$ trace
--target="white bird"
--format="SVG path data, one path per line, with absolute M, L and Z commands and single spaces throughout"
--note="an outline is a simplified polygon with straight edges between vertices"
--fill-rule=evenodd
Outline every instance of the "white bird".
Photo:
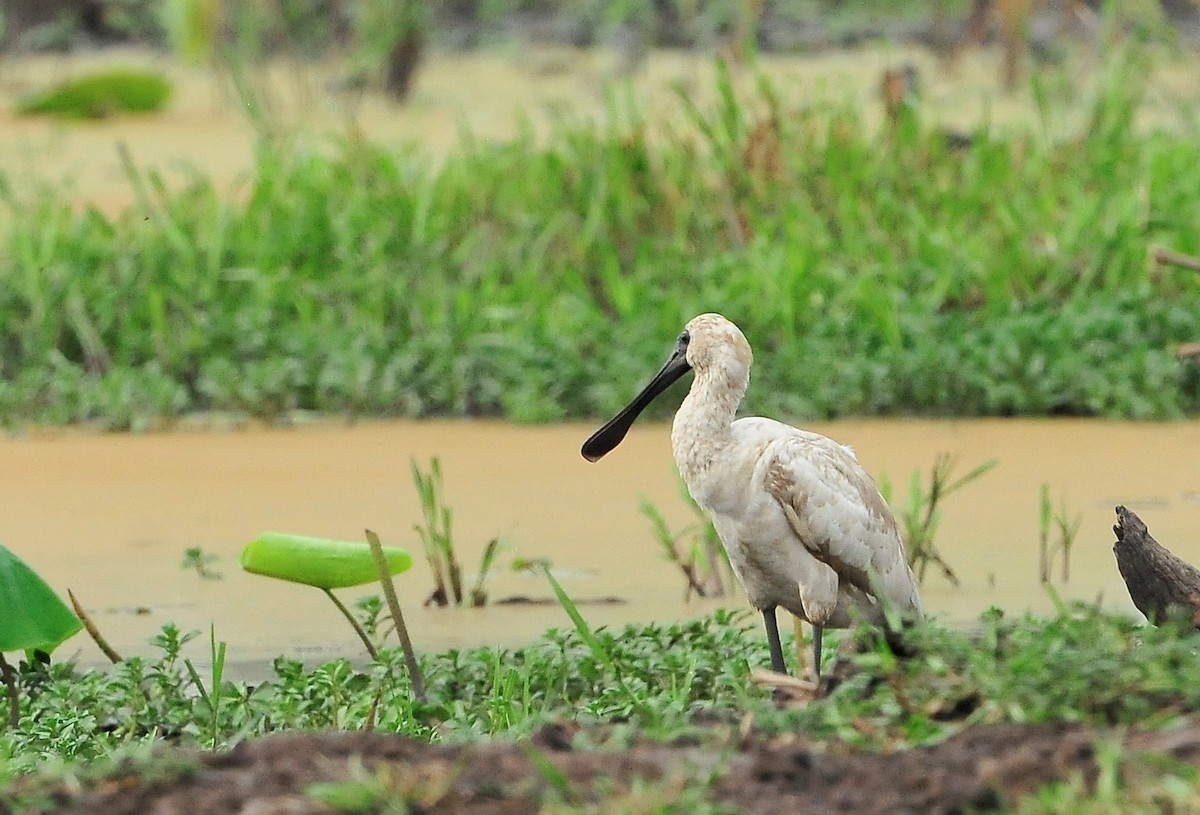
M 824 436 L 761 417 L 734 419 L 748 386 L 753 353 L 741 330 L 724 316 L 708 312 L 689 321 L 664 366 L 632 402 L 583 444 L 582 455 L 593 462 L 617 447 L 646 405 L 689 370 L 695 370 L 693 384 L 674 417 L 671 439 L 675 461 L 693 499 L 709 514 L 751 605 L 763 613 L 773 670 L 786 673 L 775 612 L 779 606 L 813 625 L 815 669 L 819 677 L 823 627 L 848 627 L 859 617 L 885 624 L 883 601 L 902 614 L 919 615 L 922 609 L 916 580 L 908 564 L 900 532 L 890 508 L 852 450 Z

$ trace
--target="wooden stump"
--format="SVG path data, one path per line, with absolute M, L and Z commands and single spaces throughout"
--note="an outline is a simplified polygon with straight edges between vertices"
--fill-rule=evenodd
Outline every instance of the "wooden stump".
M 1165 620 L 1171 613 L 1188 612 L 1194 624 L 1200 629 L 1200 570 L 1180 559 L 1154 540 L 1143 521 L 1134 513 L 1123 506 L 1117 506 L 1116 511 L 1118 522 L 1114 527 L 1117 539 L 1113 549 L 1119 569 L 1135 606 L 1153 623 Z

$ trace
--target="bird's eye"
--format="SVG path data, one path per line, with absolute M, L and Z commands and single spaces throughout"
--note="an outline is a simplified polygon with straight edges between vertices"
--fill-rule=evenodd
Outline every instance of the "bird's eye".
M 685 330 L 680 334 L 678 339 L 678 343 L 682 346 L 686 346 L 690 341 L 690 335 L 689 331 Z

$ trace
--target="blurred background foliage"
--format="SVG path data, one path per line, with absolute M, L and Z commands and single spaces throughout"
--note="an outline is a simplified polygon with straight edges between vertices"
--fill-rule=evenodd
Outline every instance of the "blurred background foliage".
M 1173 129 L 1138 124 L 1154 63 L 1187 36 L 1197 6 L 1133 1 L 1104 6 L 1105 56 L 1083 80 L 1031 71 L 1032 98 L 1047 123 L 1060 97 L 1087 96 L 1085 123 L 1065 137 L 1044 130 L 946 132 L 922 120 L 904 68 L 884 77 L 888 115 L 881 128 L 866 123 L 861 109 L 822 100 L 786 105 L 768 80 L 739 84 L 719 70 L 714 105 L 699 106 L 681 89 L 683 119 L 672 128 L 650 127 L 635 103 L 613 96 L 605 121 L 564 122 L 547 135 L 466 144 L 440 162 L 368 142 L 353 131 L 331 149 L 307 152 L 272 136 L 268 116 L 254 116 L 252 88 L 242 94 L 252 119 L 264 123 L 252 180 L 234 200 L 203 175 L 178 190 L 125 155 L 124 168 L 138 204 L 116 216 L 66 202 L 51 188 L 21 191 L 0 182 L 0 417 L 6 422 L 98 422 L 110 428 L 141 428 L 194 411 L 225 411 L 274 419 L 307 410 L 348 415 L 497 416 L 528 422 L 603 415 L 615 409 L 653 369 L 686 318 L 719 309 L 739 323 L 770 364 L 757 366 L 747 410 L 783 416 L 898 415 L 1069 415 L 1147 418 L 1178 417 L 1200 409 L 1200 374 L 1179 348 L 1200 339 L 1200 275 L 1155 264 L 1155 247 L 1200 254 L 1200 125 L 1194 100 L 1181 99 Z M 828 45 L 842 23 L 859 38 L 906 31 L 935 45 L 946 21 L 956 42 L 982 2 L 877 4 L 834 0 L 599 2 L 336 0 L 161 0 L 15 0 L 6 7 L 10 48 L 72 47 L 83 41 L 148 43 L 200 63 L 212 61 L 249 89 L 256 63 L 282 50 L 315 60 L 339 48 L 367 81 L 381 81 L 402 97 L 424 47 L 463 48 L 509 34 L 583 44 L 605 37 L 716 50 L 731 66 L 757 48 L 802 47 L 780 30 Z
M 194 62 L 232 51 L 240 58 L 286 53 L 308 59 L 349 53 L 358 64 L 358 80 L 378 78 L 391 94 L 404 100 L 424 47 L 471 48 L 513 39 L 567 44 L 582 47 L 603 43 L 623 50 L 631 67 L 652 47 L 724 50 L 736 56 L 757 49 L 777 52 L 850 45 L 875 38 L 922 42 L 941 50 L 952 49 L 965 33 L 978 38 L 993 17 L 1002 29 L 1010 19 L 1036 42 L 1045 44 L 1055 18 L 1059 34 L 1070 15 L 1084 10 L 1097 15 L 1106 7 L 1141 26 L 1169 20 L 1177 29 L 1194 36 L 1200 28 L 1200 11 L 1195 0 L 1117 0 L 1109 2 L 1074 0 L 898 0 L 884 4 L 860 0 L 246 0 L 8 0 L 0 17 L 0 49 L 11 51 L 63 50 L 84 45 L 135 43 L 171 49 Z

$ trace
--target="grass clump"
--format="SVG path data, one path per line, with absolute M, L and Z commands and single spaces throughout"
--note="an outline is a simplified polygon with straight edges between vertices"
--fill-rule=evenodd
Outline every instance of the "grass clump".
M 611 414 L 658 364 L 665 345 L 695 313 L 719 309 L 742 327 L 760 356 L 746 411 L 788 417 L 863 415 L 1076 415 L 1139 418 L 1180 416 L 1200 408 L 1200 377 L 1172 352 L 1200 335 L 1200 279 L 1190 272 L 1158 272 L 1148 258 L 1154 244 L 1198 251 L 1200 143 L 1192 133 L 1142 132 L 1133 126 L 1140 90 L 1132 71 L 1105 73 L 1091 129 L 1070 140 L 979 131 L 969 147 L 954 150 L 922 124 L 899 133 L 873 132 L 853 108 L 816 104 L 787 110 L 768 83 L 745 93 L 724 77 L 717 109 L 693 109 L 690 122 L 668 133 L 652 132 L 636 111 L 616 106 L 608 124 L 565 125 L 542 146 L 530 135 L 503 145 L 471 144 L 439 165 L 350 139 L 331 155 L 264 147 L 246 195 L 229 201 L 206 178 L 179 192 L 128 165 L 139 204 L 117 219 L 82 211 L 49 195 L 26 200 L 8 191 L 0 206 L 0 413 L 9 423 L 95 421 L 112 428 L 139 427 L 192 411 L 224 411 L 273 419 L 301 409 L 354 416 L 499 416 L 529 422 Z
M 81 670 L 69 663 L 22 665 L 23 713 L 19 727 L 0 731 L 0 774 L 29 771 L 52 756 L 73 761 L 97 759 L 125 744 L 161 740 L 206 747 L 224 746 L 246 737 L 285 729 L 364 728 L 374 706 L 376 728 L 428 738 L 443 736 L 525 735 L 552 716 L 568 712 L 588 720 L 628 719 L 636 708 L 647 727 L 665 732 L 682 726 L 692 711 L 738 706 L 747 700 L 750 657 L 766 647 L 749 635 L 743 616 L 723 612 L 705 619 L 670 625 L 631 626 L 621 631 L 596 630 L 586 642 L 577 631 L 550 630 L 533 645 L 517 649 L 475 648 L 427 656 L 421 660 L 428 702 L 417 701 L 399 649 L 381 649 L 379 660 L 360 668 L 343 659 L 307 667 L 297 660 L 277 658 L 272 679 L 250 686 L 215 674 L 208 680 L 180 654 L 184 645 L 197 635 L 167 625 L 154 642 L 161 653 L 154 659 L 131 657 L 106 671 Z M 620 666 L 622 683 L 614 683 L 613 666 Z
M 382 650 L 378 660 L 358 667 L 343 659 L 310 666 L 288 658 L 275 659 L 273 677 L 253 685 L 232 681 L 215 668 L 206 680 L 179 652 L 191 635 L 167 626 L 157 640 L 159 657 L 127 660 L 106 671 L 81 670 L 70 664 L 21 666 L 23 712 L 19 727 L 0 732 L 0 791 L 16 790 L 24 801 L 39 795 L 38 777 L 20 779 L 47 766 L 76 779 L 161 742 L 216 749 L 252 736 L 283 730 L 374 728 L 430 740 L 524 739 L 544 725 L 573 720 L 583 725 L 578 737 L 592 748 L 624 749 L 639 741 L 682 741 L 726 750 L 753 731 L 757 739 L 796 735 L 840 751 L 847 746 L 887 751 L 937 743 L 972 725 L 1005 722 L 1079 722 L 1098 727 L 1163 729 L 1200 710 L 1200 693 L 1192 679 L 1200 665 L 1189 623 L 1150 628 L 1081 604 L 1062 606 L 1054 616 L 1010 618 L 995 610 L 984 615 L 972 634 L 929 621 L 907 634 L 911 655 L 899 660 L 873 630 L 830 632 L 840 649 L 831 693 L 799 708 L 782 707 L 751 681 L 751 669 L 768 663 L 766 643 L 753 634 L 750 614 L 723 612 L 684 623 L 593 630 L 576 614 L 572 630 L 551 630 L 528 647 L 456 649 L 422 658 L 428 700 L 417 700 L 396 649 Z M 1140 799 L 1153 785 L 1113 789 L 1085 787 L 1068 780 L 1019 803 L 1017 812 L 1122 811 L 1118 808 L 1075 810 L 1077 803 Z M 400 789 L 351 776 L 345 784 L 311 790 L 321 800 L 361 793 L 390 800 Z
M 19 101 L 17 108 L 19 113 L 27 115 L 38 114 L 51 115 L 68 119 L 100 119 L 127 113 L 149 113 L 161 110 L 170 97 L 171 85 L 166 79 L 153 72 L 130 69 L 111 69 L 67 81 L 44 91 L 26 97 Z
M 1200 668 L 1193 638 L 1180 626 L 1145 627 L 1085 605 L 1072 605 L 1049 617 L 984 614 L 974 634 L 928 622 L 911 634 L 916 656 L 897 660 L 872 631 L 828 632 L 840 646 L 840 682 L 825 699 L 796 710 L 781 709 L 750 681 L 751 669 L 770 664 L 765 642 L 756 636 L 750 614 L 721 611 L 687 623 L 631 625 L 622 630 L 554 629 L 526 647 L 456 649 L 420 659 L 428 701 L 417 701 L 398 649 L 382 649 L 378 660 L 361 667 L 341 659 L 309 667 L 294 659 L 276 658 L 273 678 L 253 685 L 233 681 L 217 672 L 205 679 L 179 652 L 194 634 L 166 626 L 155 642 L 161 652 L 155 659 L 130 658 L 106 671 L 82 670 L 69 663 L 22 665 L 22 714 L 19 726 L 0 733 L 0 775 L 27 772 L 46 759 L 91 760 L 129 744 L 160 740 L 216 748 L 250 736 L 286 729 L 363 728 L 373 718 L 375 728 L 427 738 L 521 737 L 556 717 L 628 726 L 648 738 L 672 738 L 715 723 L 736 727 L 748 712 L 762 733 L 802 732 L 815 741 L 835 740 L 878 749 L 934 743 L 968 725 L 1005 721 L 1067 721 L 1158 728 L 1200 709 L 1200 691 L 1190 679 Z

